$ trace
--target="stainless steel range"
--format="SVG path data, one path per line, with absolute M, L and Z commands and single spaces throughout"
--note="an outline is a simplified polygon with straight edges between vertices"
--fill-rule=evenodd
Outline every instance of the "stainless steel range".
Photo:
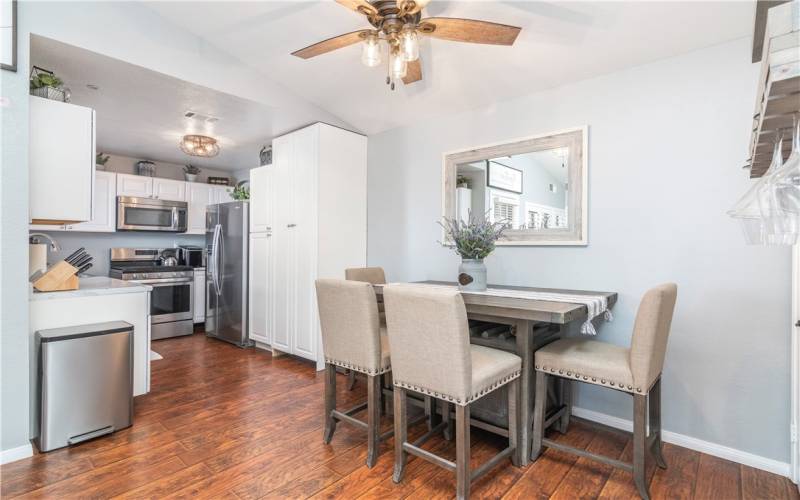
M 155 340 L 193 334 L 193 310 L 195 306 L 193 302 L 194 270 L 189 266 L 177 265 L 176 249 L 172 248 L 167 249 L 149 248 L 151 249 L 111 248 L 110 277 L 149 285 L 153 287 L 150 298 L 151 330 L 151 339 Z

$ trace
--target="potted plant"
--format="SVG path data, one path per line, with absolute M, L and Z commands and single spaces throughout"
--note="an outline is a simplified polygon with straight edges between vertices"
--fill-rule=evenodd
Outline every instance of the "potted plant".
M 68 102 L 68 91 L 62 88 L 63 81 L 58 77 L 52 71 L 46 70 L 37 66 L 33 66 L 29 80 L 29 86 L 31 95 L 63 102 Z
M 467 177 L 463 175 L 459 175 L 457 176 L 456 187 L 459 188 L 465 188 L 469 189 L 470 187 L 470 179 Z
M 101 152 L 96 153 L 96 169 L 99 170 L 105 170 L 106 166 L 106 164 L 110 158 L 110 156 L 109 155 L 105 155 Z
M 201 168 L 188 164 L 183 167 L 184 172 L 185 180 L 191 182 L 195 182 L 197 178 L 197 175 L 201 172 Z
M 250 195 L 248 187 L 245 185 L 249 182 L 245 180 L 246 181 L 240 181 L 234 188 L 231 194 L 232 198 L 237 201 L 246 201 L 250 199 Z
M 487 287 L 487 274 L 486 267 L 483 261 L 495 248 L 495 243 L 509 226 L 508 221 L 494 222 L 489 221 L 488 212 L 483 220 L 479 221 L 470 213 L 467 221 L 457 218 L 445 218 L 439 223 L 443 228 L 448 240 L 447 245 L 453 245 L 454 249 L 462 258 L 458 277 L 459 289 L 467 291 L 484 291 Z

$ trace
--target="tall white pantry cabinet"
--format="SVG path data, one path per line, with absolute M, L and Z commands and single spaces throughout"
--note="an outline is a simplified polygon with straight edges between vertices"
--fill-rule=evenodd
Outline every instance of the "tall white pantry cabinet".
M 318 123 L 272 140 L 273 164 L 251 170 L 250 179 L 251 198 L 250 207 L 250 338 L 263 346 L 270 346 L 274 353 L 288 353 L 315 361 L 319 371 L 324 365 L 314 281 L 319 278 L 344 278 L 344 268 L 366 266 L 367 224 L 367 140 L 365 136 L 322 123 Z

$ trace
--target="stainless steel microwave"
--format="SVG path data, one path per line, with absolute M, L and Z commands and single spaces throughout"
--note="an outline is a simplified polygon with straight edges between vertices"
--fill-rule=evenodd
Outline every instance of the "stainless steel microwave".
M 187 220 L 188 204 L 184 202 L 135 197 L 117 196 L 117 230 L 132 231 L 150 231 L 183 232 L 187 231 Z

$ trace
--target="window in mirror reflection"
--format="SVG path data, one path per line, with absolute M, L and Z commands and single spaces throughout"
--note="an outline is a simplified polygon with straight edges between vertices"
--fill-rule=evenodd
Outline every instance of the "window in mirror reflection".
M 568 217 L 568 148 L 562 147 L 457 165 L 457 215 L 463 220 L 468 220 L 470 212 L 478 221 L 488 217 L 494 222 L 505 221 L 511 228 L 536 230 L 551 229 L 567 229 L 569 224 Z

